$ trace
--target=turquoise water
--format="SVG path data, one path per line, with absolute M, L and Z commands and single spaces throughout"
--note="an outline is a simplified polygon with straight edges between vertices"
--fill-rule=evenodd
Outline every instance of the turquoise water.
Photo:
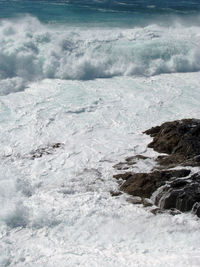
M 119 26 L 147 25 L 149 22 L 155 21 L 162 23 L 169 24 L 171 19 L 176 17 L 183 21 L 192 21 L 194 24 L 199 22 L 200 1 L 195 0 L 193 1 L 175 1 L 167 0 L 169 1 L 151 0 L 152 1 L 144 0 L 104 0 L 100 1 L 70 0 L 49 1 L 45 0 L 41 1 L 39 0 L 33 1 L 25 0 L 11 1 L 0 0 L 0 18 L 4 18 L 21 17 L 25 14 L 29 14 L 36 17 L 44 22 L 62 22 L 73 24 L 86 24 L 91 23 L 100 25 Z
M 199 1 L 142 1 L 119 0 L 107 1 L 22 1 L 4 1 L 0 0 L 0 94 L 6 94 L 10 92 L 22 90 L 28 86 L 29 82 L 40 80 L 47 78 L 69 80 L 89 80 L 99 78 L 110 78 L 120 76 L 150 76 L 164 73 L 189 72 L 195 72 L 200 70 L 199 30 L 200 18 L 198 11 L 200 6 Z

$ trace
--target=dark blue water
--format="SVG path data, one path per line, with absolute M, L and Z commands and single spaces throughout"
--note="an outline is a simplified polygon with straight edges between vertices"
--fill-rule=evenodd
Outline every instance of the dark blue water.
M 38 18 L 43 22 L 59 22 L 83 24 L 92 23 L 100 25 L 120 26 L 123 25 L 146 25 L 154 21 L 167 24 L 174 18 L 178 19 L 183 22 L 199 23 L 200 19 L 200 0 L 185 1 L 181 0 L 123 0 L 54 0 L 15 0 L 0 0 L 0 18 L 8 18 L 25 16 L 23 14 L 29 14 Z

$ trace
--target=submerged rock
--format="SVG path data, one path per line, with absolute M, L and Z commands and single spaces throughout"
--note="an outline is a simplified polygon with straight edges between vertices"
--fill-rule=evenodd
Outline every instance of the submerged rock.
M 113 176 L 119 181 L 119 190 L 135 197 L 139 197 L 143 199 L 148 198 L 146 199 L 152 198 L 154 204 L 159 207 L 152 210 L 153 214 L 162 213 L 162 210 L 169 210 L 169 213 L 174 215 L 181 211 L 182 212 L 192 211 L 200 218 L 200 173 L 191 174 L 191 170 L 185 169 L 181 169 L 171 170 L 171 168 L 185 166 L 195 167 L 200 166 L 200 120 L 194 119 L 185 119 L 177 121 L 163 123 L 161 126 L 156 126 L 144 132 L 154 138 L 153 140 L 148 146 L 158 152 L 168 154 L 158 156 L 156 160 L 158 163 L 157 169 L 149 173 L 141 173 L 125 172 Z M 142 155 L 138 155 L 126 159 L 125 162 L 129 165 L 134 165 L 137 160 L 143 160 L 148 159 Z M 116 168 L 119 170 L 125 170 L 122 168 Z M 121 166 L 121 163 L 116 166 Z
M 33 160 L 37 158 L 40 158 L 45 155 L 49 155 L 53 153 L 54 150 L 63 146 L 63 144 L 61 143 L 53 143 L 55 144 L 47 145 L 49 146 L 39 148 L 35 150 L 30 153 L 31 155 L 31 159 L 33 159 Z

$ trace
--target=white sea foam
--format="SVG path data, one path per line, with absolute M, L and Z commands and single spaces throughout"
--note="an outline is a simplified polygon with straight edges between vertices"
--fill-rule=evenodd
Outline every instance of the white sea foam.
M 151 25 L 143 28 L 121 29 L 89 28 L 74 28 L 67 26 L 55 26 L 42 24 L 35 18 L 27 16 L 24 19 L 12 21 L 5 20 L 0 22 L 0 94 L 2 95 L 22 90 L 27 86 L 28 82 L 40 80 L 46 78 L 53 78 L 79 80 L 88 80 L 98 78 L 105 78 L 117 76 L 129 76 L 140 75 L 149 76 L 164 73 L 187 72 L 195 72 L 200 70 L 200 51 L 199 44 L 200 42 L 199 27 L 185 27 L 175 24 L 168 28 L 155 25 Z
M 108 192 L 117 188 L 116 181 L 112 179 L 113 165 L 126 157 L 140 153 L 154 156 L 155 152 L 145 149 L 150 139 L 140 133 L 146 129 L 161 122 L 186 117 L 199 117 L 200 73 L 177 73 L 175 74 L 164 74 L 151 77 L 119 77 L 86 81 L 66 81 L 59 79 L 50 79 L 29 83 L 28 88 L 24 91 L 0 97 L 1 116 L 0 121 L 0 138 L 1 142 L 0 161 L 0 266 L 22 267 L 33 266 L 106 266 L 140 266 L 200 266 L 199 250 L 200 244 L 199 219 L 190 214 L 155 216 L 142 207 L 125 202 L 125 196 L 113 198 Z M 46 154 L 33 160 L 31 156 L 36 149 L 49 146 L 58 142 L 63 143 L 62 147 L 52 150 L 52 154 Z M 134 171 L 149 171 L 154 163 L 147 160 L 142 166 L 136 165 Z

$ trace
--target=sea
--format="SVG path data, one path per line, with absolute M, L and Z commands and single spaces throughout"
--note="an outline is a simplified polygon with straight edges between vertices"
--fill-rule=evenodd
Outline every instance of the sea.
M 0 267 L 126 267 L 176 267 L 200 266 L 200 221 L 193 213 L 184 213 L 173 216 L 165 213 L 156 216 L 151 213 L 149 208 L 129 203 L 125 194 L 113 197 L 109 192 L 118 190 L 118 184 L 112 175 L 119 172 L 113 166 L 127 157 L 139 154 L 150 158 L 129 168 L 134 172 L 149 172 L 155 165 L 154 159 L 158 154 L 146 146 L 152 139 L 142 133 L 146 130 L 163 122 L 187 118 L 200 118 L 200 0 L 33 0 L 0 0 Z

